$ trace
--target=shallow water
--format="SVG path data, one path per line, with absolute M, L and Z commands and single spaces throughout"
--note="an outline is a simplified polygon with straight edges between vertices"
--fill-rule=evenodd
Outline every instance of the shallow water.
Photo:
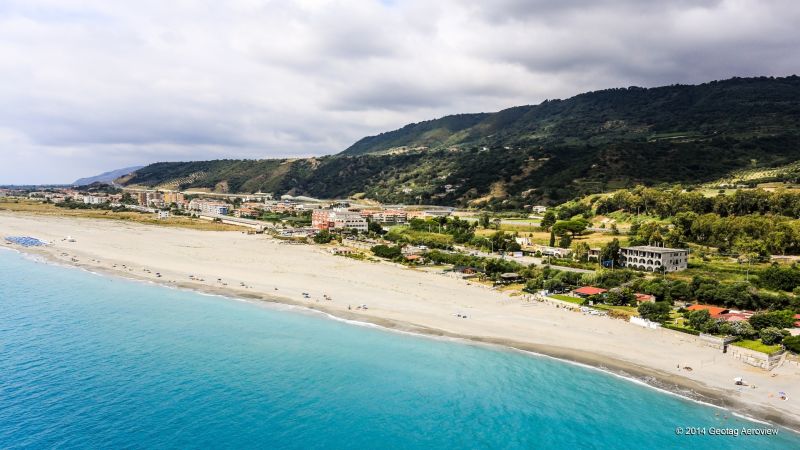
M 223 448 L 248 447 L 315 448 L 676 448 L 800 448 L 800 436 L 780 428 L 777 436 L 743 437 L 710 436 L 711 428 L 765 428 L 718 409 L 700 405 L 608 374 L 543 357 L 347 324 L 313 313 L 269 305 L 237 301 L 118 279 L 32 261 L 12 252 L 0 251 L 0 448 Z M 675 427 L 705 427 L 706 436 L 676 436 Z

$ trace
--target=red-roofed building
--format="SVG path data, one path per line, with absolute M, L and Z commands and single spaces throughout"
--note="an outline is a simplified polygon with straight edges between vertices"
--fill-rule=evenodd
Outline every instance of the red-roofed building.
M 656 301 L 656 297 L 654 295 L 639 293 L 634 293 L 637 302 L 640 303 L 645 302 L 649 302 L 653 303 Z
M 580 297 L 586 297 L 594 295 L 599 295 L 608 291 L 604 289 L 591 286 L 584 286 L 573 291 L 573 295 L 574 294 Z
M 800 328 L 800 314 L 796 314 L 795 313 L 794 318 L 796 321 L 794 325 L 796 326 L 794 327 Z
M 687 310 L 692 311 L 707 310 L 712 318 L 720 318 L 721 315 L 729 313 L 729 310 L 725 308 L 708 305 L 703 305 L 700 304 L 696 305 L 688 306 Z

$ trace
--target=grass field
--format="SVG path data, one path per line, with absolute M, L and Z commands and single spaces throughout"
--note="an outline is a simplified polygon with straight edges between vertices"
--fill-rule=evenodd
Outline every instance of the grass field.
M 114 212 L 109 210 L 93 209 L 75 209 L 61 208 L 51 204 L 27 200 L 14 200 L 0 199 L 0 211 L 6 211 L 53 216 L 113 220 L 122 220 L 145 224 L 172 227 L 188 228 L 207 231 L 241 231 L 245 228 L 236 226 L 187 217 L 175 216 L 160 220 L 153 214 L 128 211 L 124 212 Z
M 783 348 L 779 345 L 768 345 L 764 344 L 759 340 L 742 340 L 731 343 L 733 345 L 764 353 L 771 354 L 781 350 Z
M 580 305 L 583 303 L 584 299 L 577 297 L 573 297 L 565 295 L 559 294 L 552 294 L 548 296 L 551 298 L 564 301 L 571 303 Z

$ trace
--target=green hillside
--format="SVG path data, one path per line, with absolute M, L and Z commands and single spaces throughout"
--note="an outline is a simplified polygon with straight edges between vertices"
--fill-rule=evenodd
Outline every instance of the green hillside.
M 362 139 L 338 155 L 309 159 L 244 161 L 234 160 L 152 164 L 119 181 L 128 185 L 203 188 L 223 192 L 246 192 L 265 191 L 327 197 L 342 197 L 358 194 L 386 202 L 489 206 L 496 208 L 517 208 L 533 203 L 562 201 L 583 194 L 639 184 L 701 183 L 719 179 L 733 172 L 781 166 L 800 160 L 800 76 L 781 78 L 739 78 L 693 86 L 676 85 L 649 89 L 639 88 L 612 89 L 582 94 L 566 100 L 551 100 L 535 106 L 523 106 L 492 113 L 457 115 L 411 125 L 393 131 Z

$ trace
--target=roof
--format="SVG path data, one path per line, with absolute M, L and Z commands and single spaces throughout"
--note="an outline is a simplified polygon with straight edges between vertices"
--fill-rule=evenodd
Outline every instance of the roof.
M 415 254 L 411 254 L 404 257 L 408 260 L 414 260 L 421 259 L 422 257 L 421 255 Z
M 621 247 L 622 249 L 629 250 L 645 251 L 658 253 L 675 252 L 688 252 L 688 249 L 670 248 L 665 247 L 645 246 L 632 246 L 628 247 Z
M 572 291 L 577 294 L 590 295 L 594 295 L 601 294 L 608 291 L 605 289 L 589 286 L 585 286 Z
M 520 277 L 518 273 L 510 272 L 508 273 L 504 273 L 500 275 L 503 278 L 518 278 Z
M 720 314 L 719 317 L 729 322 L 747 321 L 747 317 L 743 314 L 739 313 L 727 313 L 723 314 Z
M 692 311 L 707 310 L 712 318 L 718 318 L 720 315 L 728 312 L 728 309 L 720 307 L 717 307 L 709 305 L 704 305 L 698 304 L 696 305 L 692 305 L 687 308 L 687 310 Z
M 650 294 L 639 293 L 635 293 L 636 301 L 641 302 L 655 300 L 655 296 Z

